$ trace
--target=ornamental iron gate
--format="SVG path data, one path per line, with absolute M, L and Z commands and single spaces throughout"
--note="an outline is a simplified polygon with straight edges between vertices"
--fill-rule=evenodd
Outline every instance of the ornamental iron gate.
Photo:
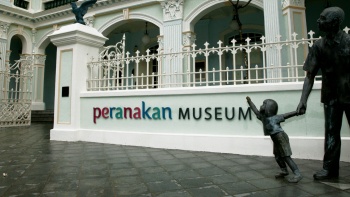
M 31 112 L 32 94 L 33 64 L 33 55 L 25 55 L 27 56 L 22 56 L 20 60 L 17 60 L 12 66 L 7 60 L 4 66 L 0 72 L 0 84 L 2 89 L 0 92 L 0 127 L 26 126 L 31 124 Z M 9 57 L 9 54 L 6 55 Z

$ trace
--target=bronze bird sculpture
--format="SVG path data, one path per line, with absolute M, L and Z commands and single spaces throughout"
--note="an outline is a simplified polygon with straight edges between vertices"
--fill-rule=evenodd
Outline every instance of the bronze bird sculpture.
M 83 17 L 87 12 L 88 8 L 90 7 L 98 1 L 96 0 L 88 0 L 84 2 L 80 5 L 80 7 L 77 6 L 75 2 L 71 2 L 72 11 L 75 15 L 76 20 L 75 23 L 79 23 L 85 25 L 87 24 L 84 21 Z

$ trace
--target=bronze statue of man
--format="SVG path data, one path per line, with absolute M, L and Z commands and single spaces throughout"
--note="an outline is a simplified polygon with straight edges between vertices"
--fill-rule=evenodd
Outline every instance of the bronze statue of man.
M 350 36 L 340 29 L 340 24 L 343 22 L 345 15 L 342 9 L 338 7 L 329 7 L 324 10 L 317 21 L 320 31 L 327 33 L 324 37 L 314 43 L 302 68 L 307 72 L 304 82 L 300 102 L 297 108 L 298 115 L 305 114 L 306 108 L 307 100 L 312 89 L 315 77 L 320 68 L 322 70 L 322 77 L 321 101 L 324 105 L 325 131 L 325 137 L 323 165 L 323 169 L 315 173 L 313 177 L 316 180 L 335 178 L 339 177 L 339 163 L 341 147 L 341 140 L 340 133 L 342 122 L 343 113 L 345 112 L 348 122 L 350 121 Z

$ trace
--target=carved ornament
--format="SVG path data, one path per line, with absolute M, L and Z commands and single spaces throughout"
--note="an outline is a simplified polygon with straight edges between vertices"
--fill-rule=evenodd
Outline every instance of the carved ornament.
M 183 18 L 183 6 L 184 0 L 166 0 L 162 2 L 161 1 L 161 5 L 163 9 L 163 15 L 164 21 L 167 21 L 181 19 Z

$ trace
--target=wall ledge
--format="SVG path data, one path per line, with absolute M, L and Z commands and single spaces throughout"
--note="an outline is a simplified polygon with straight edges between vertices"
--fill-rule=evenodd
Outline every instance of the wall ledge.
M 300 91 L 300 95 L 303 86 L 303 82 L 290 82 L 291 83 L 256 84 L 229 86 L 219 86 L 199 87 L 177 88 L 148 89 L 128 90 L 103 91 L 84 91 L 80 93 L 80 97 L 116 97 L 139 96 L 158 96 L 165 95 L 163 96 L 178 95 L 189 95 L 202 94 L 225 93 L 260 92 L 269 92 L 285 90 L 288 91 Z M 321 81 L 315 81 L 313 89 L 321 89 Z

